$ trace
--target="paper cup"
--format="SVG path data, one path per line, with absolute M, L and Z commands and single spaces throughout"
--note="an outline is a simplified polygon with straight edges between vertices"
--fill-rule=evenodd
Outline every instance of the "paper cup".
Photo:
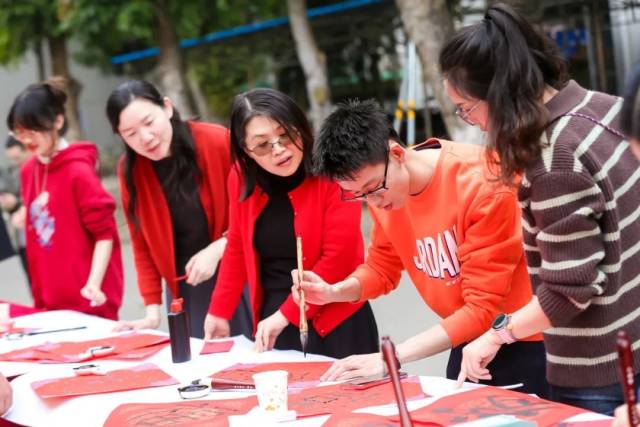
M 276 370 L 253 374 L 253 378 L 257 394 L 259 406 L 264 412 L 273 414 L 287 412 L 288 408 L 287 406 L 288 394 L 287 388 L 288 376 L 288 372 L 283 370 Z

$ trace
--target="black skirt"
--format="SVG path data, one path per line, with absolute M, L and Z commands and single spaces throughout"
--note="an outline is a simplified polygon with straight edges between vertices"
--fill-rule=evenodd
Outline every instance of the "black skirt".
M 370 304 L 367 302 L 356 312 L 340 324 L 330 333 L 323 338 L 316 332 L 311 321 L 309 321 L 307 350 L 308 353 L 319 354 L 336 358 L 343 358 L 355 354 L 366 354 L 380 351 L 377 326 Z M 276 340 L 274 348 L 284 350 L 295 350 L 302 351 L 298 326 L 289 324 L 281 333 Z M 264 296 L 264 300 L 261 309 L 261 318 L 263 319 L 273 314 L 288 297 L 288 293 L 267 291 Z
M 217 277 L 217 272 L 212 278 L 195 286 L 188 284 L 184 281 L 180 281 L 179 286 L 180 295 L 184 300 L 183 307 L 189 314 L 190 336 L 196 338 L 204 338 L 204 321 L 207 314 L 211 299 L 211 297 Z M 243 335 L 251 339 L 253 330 L 252 317 L 249 300 L 248 287 L 245 286 L 240 302 L 230 322 L 230 336 Z M 166 294 L 168 308 L 172 299 L 171 293 L 167 288 Z

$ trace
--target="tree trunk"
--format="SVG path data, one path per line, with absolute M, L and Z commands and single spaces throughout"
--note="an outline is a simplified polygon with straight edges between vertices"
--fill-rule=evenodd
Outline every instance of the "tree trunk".
M 67 101 L 65 107 L 65 112 L 68 128 L 66 136 L 69 141 L 75 141 L 81 139 L 83 135 L 79 117 L 79 96 L 83 87 L 71 74 L 69 69 L 67 47 L 67 39 L 63 36 L 55 37 L 49 35 L 48 40 L 51 62 L 52 75 L 60 76 L 66 79 L 67 83 Z
M 169 97 L 183 119 L 188 119 L 198 114 L 189 85 L 185 76 L 185 70 L 177 37 L 171 21 L 169 12 L 165 0 L 158 0 L 154 2 L 157 15 L 157 25 L 155 35 L 159 45 L 160 52 L 158 69 L 160 84 L 164 93 Z
M 291 31 L 295 42 L 297 55 L 303 69 L 306 81 L 306 89 L 311 108 L 311 118 L 315 132 L 319 130 L 320 126 L 331 110 L 331 99 L 327 73 L 326 58 L 323 52 L 319 50 L 313 35 L 307 16 L 307 10 L 305 0 L 287 0 Z
M 205 95 L 203 92 L 199 82 L 195 73 L 187 72 L 186 77 L 189 87 L 193 96 L 194 102 L 199 112 L 199 118 L 204 121 L 226 125 L 228 125 L 228 120 L 225 118 L 218 115 L 210 109 Z
M 396 4 L 399 9 L 404 28 L 409 38 L 415 43 L 417 52 L 420 59 L 424 86 L 432 86 L 443 120 L 451 138 L 458 142 L 480 143 L 482 138 L 477 128 L 469 126 L 460 120 L 454 113 L 454 106 L 448 98 L 441 80 L 442 76 L 438 61 L 440 51 L 449 36 L 453 34 L 453 22 L 447 8 L 445 0 L 396 0 Z
M 42 82 L 45 80 L 46 76 L 44 58 L 44 54 L 42 46 L 42 39 L 39 39 L 34 42 L 33 50 L 35 55 L 38 73 L 38 81 Z

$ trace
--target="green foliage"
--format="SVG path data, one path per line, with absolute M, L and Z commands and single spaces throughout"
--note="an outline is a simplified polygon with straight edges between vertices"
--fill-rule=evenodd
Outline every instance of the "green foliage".
M 37 43 L 41 43 L 44 38 L 50 35 L 58 36 L 63 35 L 65 31 L 61 26 L 58 18 L 63 0 L 24 0 L 20 1 L 2 0 L 0 4 L 0 64 L 6 65 L 15 63 L 20 60 L 29 48 Z
M 256 54 L 250 45 L 243 44 L 220 44 L 190 52 L 188 56 L 189 70 L 198 82 L 207 100 L 209 106 L 218 116 L 227 117 L 230 111 L 231 101 L 236 94 L 256 86 L 267 86 L 267 73 L 270 69 L 271 59 L 268 54 Z
M 97 65 L 106 70 L 113 70 L 110 60 L 113 55 L 125 52 L 157 46 L 155 31 L 156 25 L 157 8 L 164 6 L 172 20 L 178 39 L 197 38 L 216 31 L 271 18 L 286 15 L 286 2 L 279 0 L 191 0 L 187 1 L 173 0 L 73 0 L 62 23 L 83 45 L 83 49 L 75 55 L 77 60 L 88 65 Z M 212 110 L 220 114 L 226 113 L 232 96 L 246 84 L 248 76 L 252 73 L 258 75 L 264 67 L 264 57 L 254 55 L 247 46 L 234 47 L 225 44 L 184 50 L 186 67 L 190 76 L 199 84 Z M 119 69 L 130 74 L 144 75 L 156 65 L 157 57 L 129 64 Z M 229 61 L 230 56 L 243 59 Z
M 269 0 L 257 2 L 246 0 L 191 0 L 187 1 L 175 0 L 73 0 L 62 24 L 74 33 L 77 38 L 82 41 L 84 47 L 83 52 L 78 58 L 81 62 L 91 65 L 109 66 L 111 56 L 128 51 L 156 46 L 156 19 L 158 7 L 164 6 L 172 20 L 178 39 L 199 37 L 211 32 L 250 22 L 251 17 L 262 19 L 269 18 L 282 12 L 284 2 L 276 0 Z
M 110 59 L 112 55 L 126 50 L 143 48 L 153 44 L 154 40 L 155 12 L 152 2 L 144 0 L 111 0 L 107 1 L 85 0 L 73 0 L 62 22 L 63 27 L 69 30 L 83 44 L 83 49 L 75 55 L 77 60 L 88 65 L 97 65 L 107 70 L 111 68 Z

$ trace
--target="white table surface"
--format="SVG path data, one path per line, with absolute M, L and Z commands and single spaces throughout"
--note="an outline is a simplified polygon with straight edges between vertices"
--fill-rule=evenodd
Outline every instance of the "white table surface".
M 48 364 L 0 362 L 0 372 L 6 376 L 22 374 L 11 382 L 14 392 L 14 403 L 4 418 L 28 426 L 47 426 L 84 427 L 101 426 L 115 407 L 125 403 L 156 403 L 181 401 L 176 389 L 177 385 L 68 398 L 41 399 L 32 389 L 31 384 L 39 380 L 73 375 L 71 368 L 83 364 Z M 98 361 L 99 365 L 106 371 L 146 363 L 154 363 L 182 384 L 187 384 L 195 379 L 204 377 L 237 363 L 333 360 L 327 357 L 308 354 L 306 359 L 297 351 L 274 351 L 259 353 L 252 351 L 254 343 L 241 336 L 234 338 L 235 344 L 230 352 L 199 356 L 204 341 L 191 338 L 192 361 L 179 364 L 172 363 L 169 346 L 144 361 Z M 18 341 L 0 340 L 0 353 L 52 341 L 69 341 L 94 339 L 114 335 L 111 331 L 116 322 L 109 320 L 72 311 L 51 311 L 16 318 L 15 327 L 53 329 L 86 325 L 88 329 L 50 334 L 28 336 Z M 409 410 L 426 405 L 438 397 L 470 389 L 476 385 L 470 384 L 456 391 L 454 382 L 440 377 L 424 377 L 420 379 L 424 392 L 435 397 L 409 402 Z M 279 424 L 282 426 L 321 426 L 329 416 L 323 416 Z M 231 391 L 227 392 L 213 392 L 203 399 L 227 399 L 248 396 L 252 392 Z M 397 413 L 394 404 L 365 411 L 384 415 Z M 255 421 L 232 416 L 232 427 L 251 423 L 255 427 Z M 580 416 L 571 419 L 595 419 L 597 416 Z M 167 335 L 158 331 L 145 332 Z

